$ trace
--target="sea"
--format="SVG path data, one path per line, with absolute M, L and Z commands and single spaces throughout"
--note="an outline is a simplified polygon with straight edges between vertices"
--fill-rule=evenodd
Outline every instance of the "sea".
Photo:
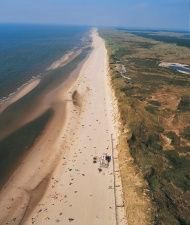
M 42 133 L 49 121 L 55 113 L 51 99 L 47 104 L 48 95 L 52 90 L 56 90 L 65 80 L 71 73 L 76 74 L 91 51 L 90 27 L 74 26 L 48 25 L 0 24 L 0 106 L 9 101 L 16 91 L 25 84 L 36 78 L 40 78 L 40 83 L 24 96 L 6 107 L 0 113 L 0 189 L 9 178 L 21 161 L 23 156 L 29 151 L 34 142 Z M 75 57 L 68 57 L 73 54 Z M 69 60 L 64 61 L 65 57 Z M 46 101 L 42 100 L 46 97 Z
M 32 78 L 45 75 L 48 67 L 54 62 L 58 60 L 70 51 L 74 49 L 80 48 L 85 45 L 88 38 L 90 28 L 81 26 L 52 25 L 12 24 L 0 24 L 0 99 L 4 99 L 12 93 L 13 93 L 21 86 L 27 82 Z

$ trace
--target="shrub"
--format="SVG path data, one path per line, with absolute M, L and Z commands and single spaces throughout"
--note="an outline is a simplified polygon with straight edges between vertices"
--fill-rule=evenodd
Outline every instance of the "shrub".
M 183 132 L 182 135 L 185 139 L 190 140 L 190 126 L 188 126 L 186 127 L 185 128 Z
M 190 109 L 190 97 L 186 95 L 182 96 L 181 100 L 178 106 L 178 110 L 183 111 L 189 111 Z

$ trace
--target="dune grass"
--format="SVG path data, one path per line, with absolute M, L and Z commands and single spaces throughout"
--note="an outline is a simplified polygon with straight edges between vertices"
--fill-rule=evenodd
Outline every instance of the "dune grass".
M 100 33 L 105 40 L 109 54 L 110 72 L 112 83 L 118 103 L 122 128 L 121 136 L 120 159 L 121 165 L 124 165 L 125 169 L 121 166 L 121 171 L 124 189 L 126 199 L 125 199 L 129 225 L 136 224 L 152 224 L 154 219 L 154 224 L 171 225 L 185 225 L 190 224 L 190 154 L 189 130 L 190 116 L 189 102 L 190 94 L 190 77 L 165 68 L 159 68 L 159 63 L 163 61 L 170 62 L 188 63 L 190 52 L 190 48 L 176 46 L 175 44 L 169 44 L 138 36 L 125 31 L 113 30 L 101 30 Z M 144 195 L 142 190 L 146 190 L 146 180 L 150 191 L 146 203 L 142 206 L 136 205 L 134 200 L 130 198 L 129 192 L 134 192 L 141 203 Z M 138 177 L 143 180 L 140 186 L 141 192 L 138 192 L 136 177 L 129 174 L 132 173 L 128 168 L 136 166 Z M 131 79 L 125 79 L 118 70 L 118 65 L 123 65 L 126 69 L 126 76 Z M 133 159 L 134 163 L 129 166 L 127 161 Z M 140 217 L 145 218 L 145 222 L 141 223 Z M 129 177 L 131 177 L 130 182 L 133 187 L 129 187 Z M 138 216 L 137 211 L 142 213 Z M 151 210 L 147 209 L 151 206 Z M 151 195 L 153 199 L 151 202 Z

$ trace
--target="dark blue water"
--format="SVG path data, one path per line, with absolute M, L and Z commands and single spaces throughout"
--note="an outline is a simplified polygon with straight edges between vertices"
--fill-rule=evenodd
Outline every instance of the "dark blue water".
M 6 96 L 15 90 L 24 83 L 31 79 L 31 77 L 43 73 L 49 65 L 61 57 L 67 52 L 72 49 L 76 47 L 80 47 L 84 44 L 82 39 L 89 29 L 88 27 L 67 26 L 51 25 L 26 25 L 0 24 L 0 98 Z

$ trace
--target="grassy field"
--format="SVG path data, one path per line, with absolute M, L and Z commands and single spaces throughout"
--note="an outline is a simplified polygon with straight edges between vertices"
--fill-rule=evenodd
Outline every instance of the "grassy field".
M 142 37 L 149 38 L 154 40 L 168 43 L 172 43 L 176 45 L 190 48 L 190 37 L 189 33 L 185 32 L 180 32 L 172 31 L 174 32 L 168 31 L 153 31 L 155 30 L 150 31 L 146 31 L 140 30 L 142 31 L 136 30 L 129 30 L 121 29 L 125 32 L 129 32 L 131 33 Z
M 167 68 L 162 68 L 158 66 L 160 62 L 175 62 L 188 64 L 190 54 L 189 43 L 186 38 L 184 43 L 184 36 L 174 37 L 168 33 L 163 35 L 157 34 L 157 39 L 152 40 L 153 32 L 142 35 L 137 35 L 133 32 L 123 30 L 105 29 L 100 31 L 101 36 L 105 39 L 109 55 L 110 69 L 110 74 L 113 86 L 118 102 L 120 114 L 123 130 L 121 156 L 126 157 L 128 149 L 135 163 L 143 174 L 143 178 L 147 181 L 148 185 L 153 201 L 151 204 L 152 209 L 151 213 L 152 217 L 147 224 L 178 225 L 186 225 L 190 224 L 190 75 L 178 73 Z M 124 189 L 127 188 L 126 180 L 129 175 L 127 171 L 121 170 Z M 130 225 L 136 223 L 128 221 Z M 177 37 L 178 43 L 174 43 Z M 130 208 L 127 205 L 126 211 Z M 130 202 L 130 198 L 125 201 Z M 142 210 L 146 210 L 145 206 Z

